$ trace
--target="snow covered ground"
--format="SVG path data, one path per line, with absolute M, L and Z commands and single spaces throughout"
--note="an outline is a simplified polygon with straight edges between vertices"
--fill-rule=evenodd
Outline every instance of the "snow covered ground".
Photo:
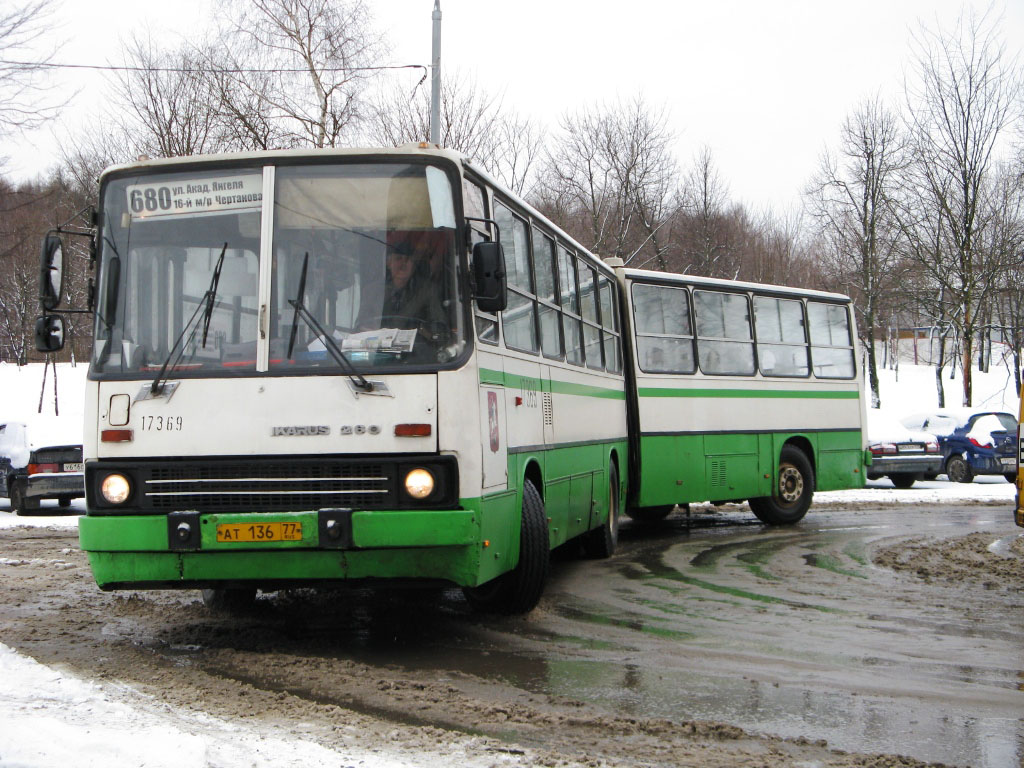
M 354 750 L 341 754 L 293 737 L 275 734 L 272 728 L 245 728 L 213 717 L 177 711 L 132 689 L 109 683 L 94 683 L 42 665 L 4 645 L 0 637 L 0 701 L 4 701 L 0 725 L 0 768 L 128 765 L 236 768 L 255 766 L 361 766 L 365 768 L 448 764 L 437 755 L 425 755 L 415 762 Z M 39 413 L 42 365 L 19 367 L 0 363 L 0 421 L 17 420 L 71 442 L 81 442 L 82 406 L 86 367 L 62 365 L 57 371 L 59 416 L 54 413 L 53 371 L 48 372 Z M 930 504 L 982 499 L 1011 506 L 1016 488 L 1001 477 L 980 477 L 970 484 L 953 484 L 943 480 L 917 482 L 911 490 L 896 490 L 887 479 L 872 481 L 863 490 L 820 493 L 815 496 L 815 505 L 858 502 Z M 882 410 L 898 416 L 933 407 L 936 403 L 934 369 L 902 364 L 898 372 L 881 371 Z M 1012 370 L 996 364 L 988 374 L 975 373 L 975 406 L 1018 413 Z M 19 518 L 10 512 L 6 499 L 0 499 L 0 526 L 76 527 L 85 502 L 76 499 L 67 515 L 54 502 L 43 502 L 43 513 L 52 510 L 53 514 Z M 944 380 L 948 405 L 960 404 L 960 381 Z

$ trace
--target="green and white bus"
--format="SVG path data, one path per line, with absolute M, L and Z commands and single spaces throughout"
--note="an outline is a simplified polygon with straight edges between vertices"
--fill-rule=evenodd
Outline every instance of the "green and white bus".
M 512 612 L 529 611 L 543 593 L 551 549 L 576 538 L 591 556 L 608 557 L 616 548 L 620 511 L 648 520 L 690 501 L 745 499 L 769 523 L 794 523 L 805 513 L 814 489 L 847 487 L 863 483 L 863 411 L 849 302 L 844 297 L 614 268 L 604 263 L 458 153 L 420 144 L 395 149 L 283 151 L 145 161 L 104 171 L 93 231 L 54 231 L 44 242 L 37 347 L 52 352 L 64 343 L 61 315 L 62 234 L 91 234 L 96 267 L 95 336 L 88 383 L 84 448 L 87 513 L 80 521 L 80 541 L 101 589 L 198 588 L 211 606 L 242 607 L 260 590 L 359 582 L 461 586 L 475 608 Z

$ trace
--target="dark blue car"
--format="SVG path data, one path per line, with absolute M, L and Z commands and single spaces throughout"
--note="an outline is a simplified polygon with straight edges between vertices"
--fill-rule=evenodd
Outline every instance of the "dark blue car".
M 943 466 L 948 479 L 953 482 L 970 483 L 976 475 L 1003 475 L 1009 482 L 1016 482 L 1016 461 L 1017 420 L 1011 413 L 997 411 L 965 409 L 961 410 L 945 409 L 915 415 L 900 420 L 907 428 L 925 430 L 937 436 L 943 457 Z

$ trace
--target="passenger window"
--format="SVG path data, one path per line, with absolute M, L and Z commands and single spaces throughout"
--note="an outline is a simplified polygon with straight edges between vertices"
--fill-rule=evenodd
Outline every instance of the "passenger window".
M 538 299 L 539 325 L 542 351 L 545 356 L 560 359 L 562 355 L 559 311 L 558 307 L 555 246 L 554 240 L 534 228 L 534 264 L 535 272 L 534 279 Z
M 853 378 L 855 374 L 855 359 L 847 309 L 843 305 L 808 301 L 807 306 L 808 320 L 811 344 L 812 370 L 817 378 Z
M 519 350 L 536 353 L 538 349 L 537 334 L 536 307 L 533 299 L 532 272 L 530 265 L 529 240 L 526 222 L 514 215 L 505 206 L 495 203 L 495 220 L 499 223 L 500 239 L 504 252 L 508 286 L 508 304 L 501 314 L 502 330 L 505 346 Z
M 581 321 L 579 315 L 579 299 L 576 281 L 575 259 L 563 246 L 559 245 L 557 250 L 559 274 L 559 290 L 561 301 L 566 360 L 572 364 L 583 365 L 583 355 Z
M 689 374 L 695 371 L 694 345 L 689 312 L 689 295 L 685 289 L 641 284 L 633 284 L 632 289 L 633 311 L 638 364 L 642 371 L 650 373 L 674 373 Z
M 614 284 L 609 278 L 602 276 L 600 280 L 600 306 L 605 360 L 607 370 L 616 373 L 621 372 L 621 340 L 619 330 L 617 303 Z
M 714 291 L 694 291 L 694 304 L 698 341 L 698 360 L 702 372 L 711 374 L 734 375 L 752 375 L 754 371 L 754 353 L 747 295 Z
M 583 337 L 586 365 L 591 368 L 599 369 L 603 367 L 601 336 L 599 324 L 597 288 L 597 279 L 595 269 L 581 261 L 578 265 L 581 311 L 583 321 Z
M 758 296 L 753 299 L 759 370 L 763 376 L 805 377 L 809 375 L 808 353 L 804 326 L 803 307 L 800 301 Z

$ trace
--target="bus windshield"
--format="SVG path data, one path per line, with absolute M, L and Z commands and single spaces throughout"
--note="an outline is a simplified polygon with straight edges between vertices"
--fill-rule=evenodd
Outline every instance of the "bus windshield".
M 452 185 L 445 171 L 428 165 L 400 163 L 365 163 L 276 167 L 271 207 L 264 203 L 265 171 L 256 167 L 157 173 L 109 180 L 102 195 L 100 284 L 93 364 L 93 375 L 153 377 L 164 367 L 171 377 L 246 375 L 254 371 L 301 372 L 405 370 L 440 366 L 458 357 L 466 346 L 463 313 L 459 300 L 459 278 Z M 272 223 L 263 221 L 267 210 L 272 211 Z

